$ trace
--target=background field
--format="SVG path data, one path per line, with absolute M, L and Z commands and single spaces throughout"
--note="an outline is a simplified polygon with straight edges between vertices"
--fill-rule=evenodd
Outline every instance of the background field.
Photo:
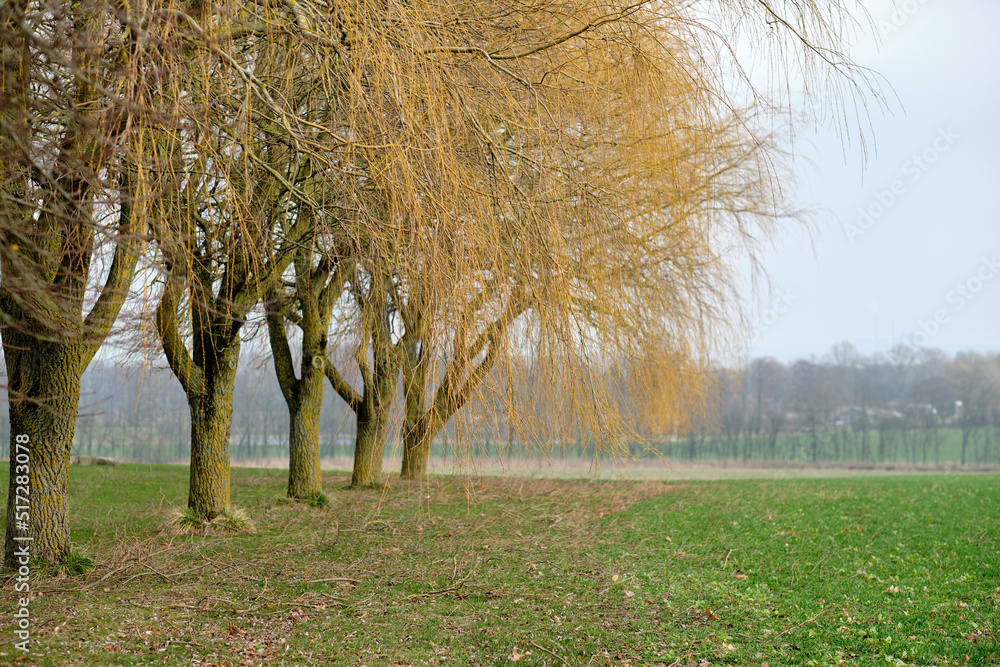
M 185 467 L 123 464 L 118 467 L 72 467 L 70 491 L 74 545 L 97 564 L 85 574 L 36 573 L 33 579 L 33 654 L 20 664 L 54 665 L 562 665 L 991 665 L 1000 661 L 996 635 L 1000 600 L 1000 475 L 914 475 L 860 478 L 699 481 L 563 481 L 527 478 L 434 477 L 424 483 L 400 483 L 378 491 L 346 489 L 347 474 L 328 474 L 329 507 L 319 509 L 283 500 L 285 470 L 234 469 L 233 499 L 258 526 L 255 534 L 185 533 L 170 524 L 186 497 Z M 14 658 L 8 614 L 3 615 L 1 658 Z M 13 581 L 3 583 L 5 607 L 12 608 Z

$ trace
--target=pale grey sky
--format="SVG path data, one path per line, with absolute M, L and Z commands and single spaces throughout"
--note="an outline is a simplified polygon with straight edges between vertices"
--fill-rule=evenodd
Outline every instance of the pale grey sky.
M 852 341 L 865 353 L 888 349 L 893 342 L 941 348 L 950 353 L 963 350 L 1000 351 L 1000 146 L 1000 42 L 995 35 L 1000 22 L 1000 1 L 984 0 L 864 0 L 881 36 L 879 45 L 871 38 L 859 40 L 852 53 L 857 61 L 883 74 L 899 99 L 892 114 L 885 117 L 874 108 L 871 117 L 875 147 L 865 166 L 856 142 L 846 147 L 832 129 L 800 136 L 794 150 L 805 158 L 797 161 L 800 203 L 820 207 L 826 215 L 811 240 L 793 229 L 764 260 L 775 291 L 757 297 L 761 303 L 755 316 L 760 331 L 751 344 L 751 356 L 772 355 L 784 360 L 825 354 L 835 342 Z

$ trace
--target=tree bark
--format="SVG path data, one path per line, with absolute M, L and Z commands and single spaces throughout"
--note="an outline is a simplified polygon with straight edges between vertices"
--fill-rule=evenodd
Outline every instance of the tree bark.
M 469 322 L 459 325 L 453 340 L 453 356 L 431 400 L 427 401 L 428 383 L 425 343 L 423 339 L 425 313 L 420 312 L 422 305 L 418 300 L 406 320 L 407 332 L 400 341 L 404 387 L 406 418 L 402 428 L 403 454 L 401 478 L 415 479 L 426 476 L 430 447 L 433 438 L 467 402 L 492 369 L 499 355 L 508 328 L 528 307 L 522 289 L 509 295 L 503 311 L 479 330 L 471 331 Z
M 403 457 L 400 476 L 404 479 L 420 479 L 426 477 L 431 443 L 432 439 L 426 429 L 420 429 L 419 424 L 408 419 L 403 435 Z
M 9 381 L 10 447 L 10 492 L 8 497 L 4 568 L 13 571 L 19 566 L 16 550 L 24 543 L 16 540 L 16 536 L 30 536 L 30 561 L 56 563 L 65 561 L 70 551 L 70 536 L 68 518 L 68 477 L 70 453 L 75 426 L 85 356 L 79 344 L 37 341 L 28 336 L 9 330 L 4 333 L 3 344 Z M 28 514 L 27 530 L 18 524 L 18 518 L 26 510 Z M 26 509 L 17 495 L 28 500 Z M 18 455 L 27 453 L 25 463 Z M 25 493 L 16 493 L 20 486 Z
M 365 387 L 365 394 L 356 411 L 357 421 L 354 462 L 352 485 L 365 487 L 378 486 L 384 483 L 383 459 L 386 433 L 390 409 L 396 389 L 399 366 L 396 360 L 395 350 L 386 347 L 382 352 L 386 357 L 373 364 L 371 384 Z
M 240 349 L 240 339 L 237 333 L 228 346 L 215 348 L 216 357 L 204 366 L 204 382 L 202 391 L 189 393 L 189 404 L 191 415 L 191 447 L 190 480 L 188 507 L 209 521 L 230 509 L 230 434 L 232 421 L 234 389 Z
M 324 366 L 326 376 L 333 387 L 355 413 L 357 421 L 352 486 L 378 486 L 384 483 L 383 461 L 384 441 L 390 409 L 396 390 L 401 361 L 399 343 L 393 343 L 389 314 L 388 281 L 382 275 L 372 279 L 373 285 L 363 292 L 356 285 L 353 293 L 361 311 L 359 345 L 354 355 L 362 377 L 362 392 L 354 389 L 327 359 Z
M 313 494 L 322 493 L 322 477 L 320 465 L 319 431 L 323 394 L 323 375 L 321 370 L 312 370 L 312 365 L 303 363 L 303 376 L 298 385 L 297 400 L 289 404 L 290 424 L 289 447 L 289 475 L 287 495 L 293 498 L 303 498 Z
M 276 375 L 289 412 L 289 477 L 287 495 L 295 499 L 322 493 L 321 454 L 319 440 L 320 422 L 324 389 L 323 382 L 327 369 L 327 334 L 334 304 L 340 297 L 353 264 L 327 256 L 319 257 L 318 265 L 314 266 L 314 250 L 298 251 L 294 260 L 296 283 L 292 301 L 298 305 L 297 323 L 302 332 L 300 374 L 296 377 L 286 330 L 286 299 L 279 289 L 271 290 L 265 299 L 269 338 Z
M 417 479 L 426 477 L 432 433 L 426 427 L 426 423 L 423 418 L 426 410 L 426 364 L 422 354 L 421 343 L 418 337 L 405 336 L 401 342 L 403 349 L 403 384 L 406 415 L 402 435 L 402 455 L 401 478 L 406 479 Z
M 369 487 L 378 486 L 384 483 L 383 461 L 387 414 L 384 410 L 374 409 L 363 409 L 358 413 L 356 431 L 354 463 L 351 485 L 357 487 Z

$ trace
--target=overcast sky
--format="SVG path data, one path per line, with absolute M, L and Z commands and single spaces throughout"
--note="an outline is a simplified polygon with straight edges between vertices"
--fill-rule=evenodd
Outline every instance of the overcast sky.
M 895 343 L 940 348 L 950 353 L 963 350 L 1000 351 L 1000 126 L 997 111 L 1000 106 L 1000 1 L 980 0 L 864 0 L 882 36 L 858 41 L 852 53 L 857 61 L 884 75 L 898 99 L 890 116 L 873 109 L 871 120 L 875 148 L 865 164 L 856 142 L 846 147 L 832 129 L 801 137 L 795 146 L 800 183 L 797 201 L 823 210 L 823 221 L 811 238 L 792 229 L 764 259 L 774 287 L 770 294 L 759 294 L 756 317 L 759 333 L 751 343 L 751 356 L 774 356 L 783 360 L 824 355 L 837 341 L 852 341 L 863 353 L 888 349 Z

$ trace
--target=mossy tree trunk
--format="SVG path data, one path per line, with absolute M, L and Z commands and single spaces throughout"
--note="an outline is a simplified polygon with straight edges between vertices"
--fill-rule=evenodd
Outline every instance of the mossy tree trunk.
M 357 411 L 357 424 L 355 453 L 352 480 L 352 486 L 377 486 L 384 482 L 383 460 L 388 420 L 398 381 L 399 367 L 399 358 L 396 348 L 386 340 L 384 345 L 373 345 L 375 352 L 371 373 L 371 381 L 366 385 L 364 398 Z M 373 336 L 376 340 L 382 336 Z
M 332 386 L 355 413 L 357 420 L 352 486 L 361 487 L 378 486 L 384 482 L 383 461 L 387 424 L 398 381 L 400 365 L 400 344 L 394 341 L 391 317 L 394 307 L 391 300 L 391 281 L 387 276 L 373 275 L 360 276 L 360 268 L 356 266 L 351 282 L 351 292 L 358 305 L 359 314 L 359 344 L 354 354 L 363 381 L 360 393 L 341 375 L 334 364 L 329 362 L 325 365 L 326 375 Z
M 287 494 L 294 499 L 322 493 L 322 477 L 320 463 L 319 431 L 325 369 L 327 363 L 327 334 L 333 305 L 340 296 L 347 278 L 347 262 L 320 256 L 317 266 L 313 264 L 313 250 L 298 252 L 294 261 L 296 282 L 294 295 L 285 295 L 274 290 L 266 296 L 268 331 L 276 375 L 289 411 L 289 476 Z M 285 329 L 286 321 L 294 321 L 302 331 L 301 363 L 298 378 L 296 376 L 288 339 Z
M 188 301 L 192 324 L 192 348 L 189 352 L 178 326 L 178 311 L 181 293 L 186 281 L 185 277 L 170 273 L 156 311 L 156 322 L 164 352 L 171 369 L 180 382 L 187 397 L 191 420 L 191 462 L 188 507 L 209 521 L 230 508 L 230 436 L 232 423 L 234 390 L 240 351 L 240 332 L 244 314 L 259 297 L 255 282 L 246 280 L 236 281 L 240 286 L 239 299 L 223 286 L 217 298 L 208 289 L 213 283 L 210 276 L 200 275 L 201 280 L 192 281 Z M 229 276 L 238 272 L 231 261 Z
M 322 476 L 320 462 L 319 431 L 323 394 L 323 374 L 319 371 L 305 371 L 301 380 L 296 403 L 289 406 L 290 415 L 288 496 L 292 498 L 305 498 L 322 492 Z
M 284 215 L 290 193 L 262 171 L 246 181 L 255 185 L 251 195 L 242 191 L 253 204 L 254 224 L 239 223 L 223 203 L 205 201 L 197 188 L 186 188 L 161 201 L 152 228 L 166 272 L 163 290 L 156 311 L 156 327 L 167 362 L 186 394 L 191 420 L 191 463 L 188 507 L 209 521 L 230 508 L 230 444 L 234 391 L 240 352 L 240 331 L 250 310 L 277 284 L 301 246 L 311 243 L 312 221 L 301 215 Z M 161 151 L 179 174 L 179 164 L 191 150 L 194 160 L 204 159 L 174 137 L 165 138 Z M 256 149 L 275 165 L 287 164 L 290 159 L 286 147 L 256 145 Z M 206 173 L 210 167 L 196 163 L 187 173 Z M 207 214 L 195 217 L 189 211 L 205 209 Z M 187 320 L 191 330 L 182 329 L 181 320 Z M 187 318 L 180 317 L 181 308 L 187 311 Z M 245 186 L 239 180 L 233 186 Z
M 188 392 L 191 421 L 191 455 L 189 475 L 190 482 L 188 507 L 209 521 L 230 509 L 230 440 L 235 382 L 240 350 L 240 338 L 237 330 L 212 347 L 213 357 L 205 360 L 200 391 Z
M 204 303 L 193 302 L 192 311 L 194 326 L 193 355 L 189 354 L 177 329 L 178 283 L 168 281 L 157 309 L 157 325 L 165 354 L 187 397 L 191 421 L 189 507 L 208 521 L 228 510 L 230 505 L 230 439 L 235 381 L 240 349 L 239 322 L 210 313 Z
M 5 358 L 9 380 L 10 446 L 11 457 L 4 567 L 11 570 L 18 568 L 15 550 L 19 545 L 14 536 L 31 536 L 30 551 L 32 560 L 56 563 L 64 561 L 70 553 L 70 538 L 68 516 L 68 475 L 70 454 L 80 393 L 80 382 L 85 354 L 82 345 L 40 341 L 7 329 L 3 335 Z M 27 511 L 29 519 L 27 527 L 17 522 L 17 515 Z M 28 501 L 18 512 L 17 495 Z
M 216 299 L 205 302 L 203 293 L 189 296 L 193 332 L 191 354 L 187 348 L 178 328 L 178 309 L 183 281 L 169 276 L 156 311 L 156 323 L 165 355 L 171 368 L 186 394 L 191 420 L 189 507 L 208 521 L 230 509 L 230 440 L 235 382 L 239 359 L 241 318 L 217 305 Z M 228 299 L 217 299 L 224 302 L 233 303 Z

